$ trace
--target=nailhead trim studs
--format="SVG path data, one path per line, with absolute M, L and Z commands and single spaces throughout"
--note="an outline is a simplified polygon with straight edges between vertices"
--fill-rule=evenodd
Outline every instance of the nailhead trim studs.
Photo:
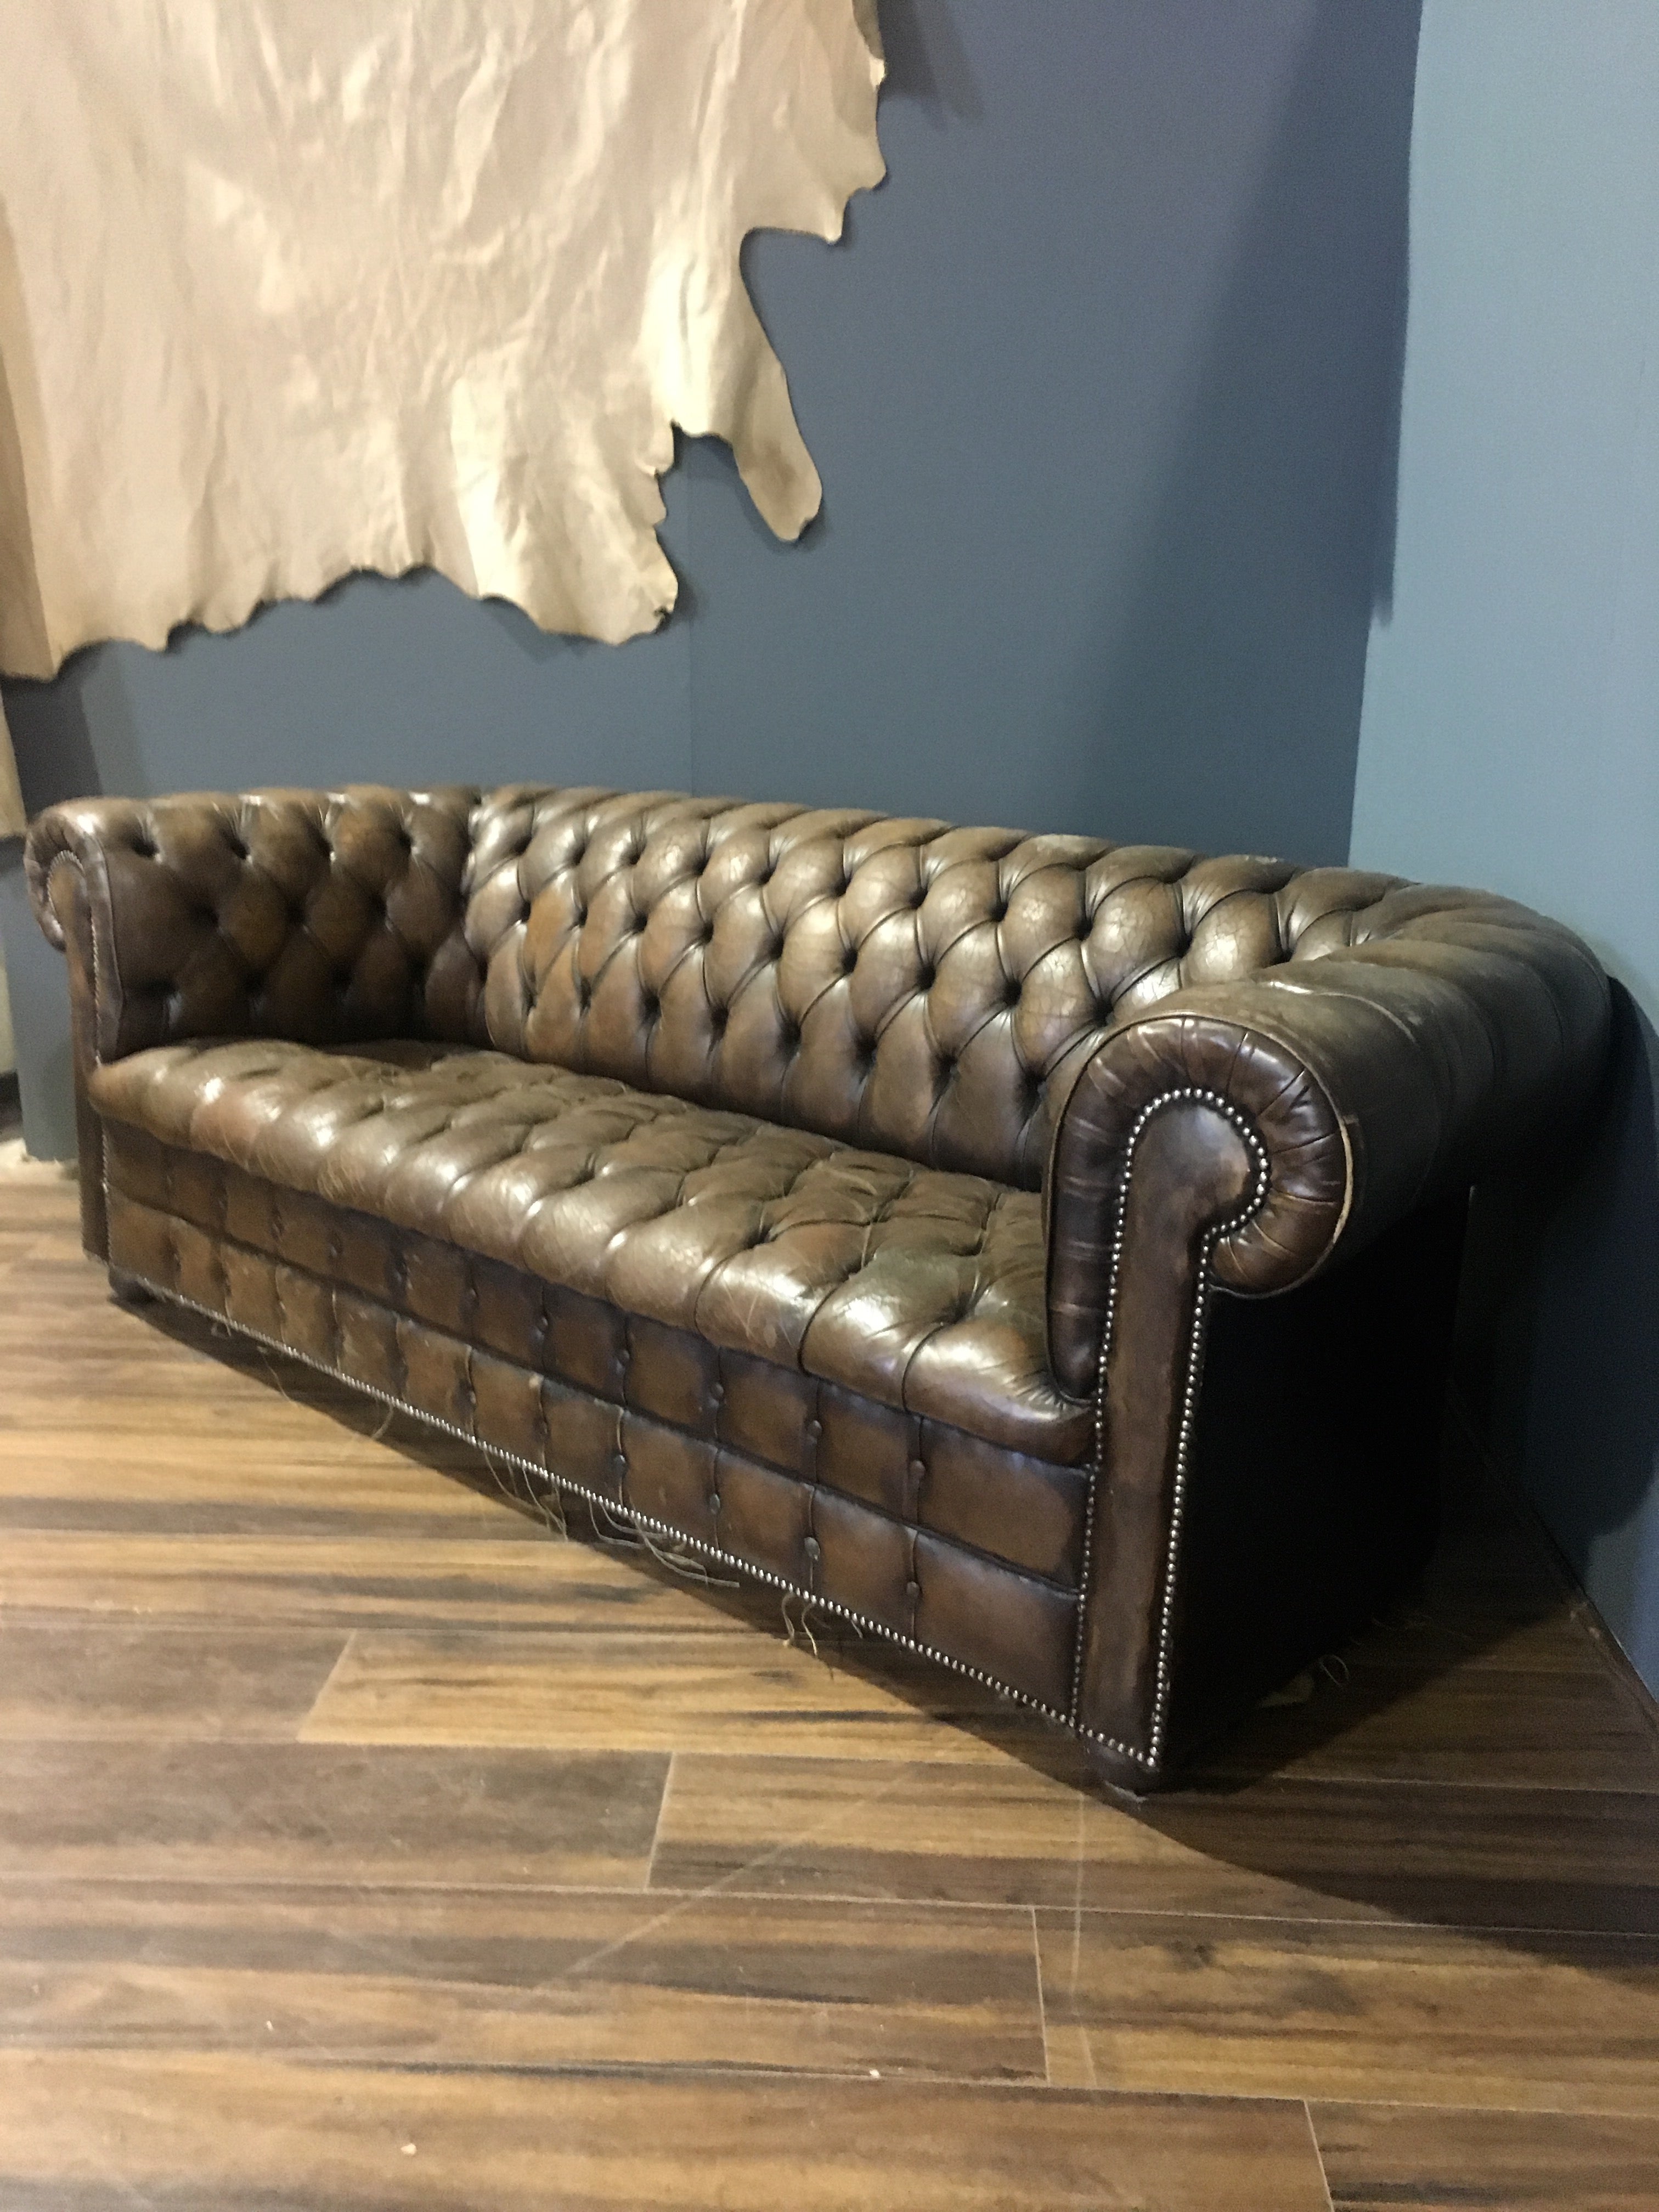
M 1095 1445 L 1085 1503 L 1083 1562 L 1068 1724 L 1079 1735 L 1094 1739 L 1152 1773 L 1161 1762 L 1169 1696 L 1175 1601 L 1190 1451 L 1196 1420 L 1204 1337 L 1212 1285 L 1212 1261 L 1216 1245 L 1259 1214 L 1268 1195 L 1272 1172 L 1267 1151 L 1253 1122 L 1220 1093 L 1203 1086 L 1182 1086 L 1160 1092 L 1141 1109 L 1130 1130 L 1109 1270 L 1108 1296 L 1097 1371 L 1095 1398 Z M 1109 1359 L 1117 1304 L 1130 1182 L 1139 1142 L 1156 1115 L 1178 1103 L 1200 1103 L 1229 1121 L 1245 1145 L 1255 1169 L 1251 1191 L 1238 1212 L 1208 1230 L 1200 1249 L 1199 1281 L 1189 1334 L 1177 1443 L 1175 1483 L 1160 1607 L 1153 1712 L 1149 1749 L 1145 1752 L 1082 1725 L 1079 1716 L 1097 1498 L 1105 1452 L 1105 1407 Z

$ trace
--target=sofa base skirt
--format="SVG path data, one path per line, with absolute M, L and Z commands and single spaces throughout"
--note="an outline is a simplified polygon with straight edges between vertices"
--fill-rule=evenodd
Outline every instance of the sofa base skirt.
M 1079 1596 L 921 1528 L 892 1521 L 855 1499 L 532 1370 L 353 1290 L 111 1190 L 108 1265 L 117 1296 L 148 1295 L 198 1314 L 510 1465 L 535 1485 L 556 1486 L 611 1517 L 677 1544 L 985 1686 L 1066 1730 Z M 1146 1790 L 1146 1776 L 1107 1753 L 1094 1762 L 1114 1785 Z

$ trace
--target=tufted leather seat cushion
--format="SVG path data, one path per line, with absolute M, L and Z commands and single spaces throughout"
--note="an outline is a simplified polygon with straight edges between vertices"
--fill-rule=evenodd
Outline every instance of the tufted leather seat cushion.
M 91 1088 L 100 1111 L 171 1146 L 203 1152 L 278 1184 L 426 1234 L 732 1349 L 836 1383 L 896 1409 L 945 1422 L 987 1442 L 1065 1465 L 1082 1462 L 1092 1441 L 1090 1409 L 1060 1395 L 1049 1377 L 1045 1341 L 1043 1227 L 1036 1194 L 623 1085 L 475 1049 L 407 1042 L 350 1053 L 262 1040 L 155 1047 L 94 1071 Z

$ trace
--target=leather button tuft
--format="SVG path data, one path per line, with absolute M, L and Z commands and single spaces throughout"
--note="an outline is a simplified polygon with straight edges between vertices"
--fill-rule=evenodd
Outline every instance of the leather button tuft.
M 709 1493 L 707 1503 L 711 1516 L 718 1516 L 721 1510 L 722 1501 L 718 1491 Z
M 919 1483 L 925 1480 L 927 1473 L 926 1463 L 920 1458 L 913 1458 L 908 1464 L 908 1472 L 912 1480 Z
M 717 1406 L 724 1401 L 726 1395 L 725 1385 L 717 1380 L 710 1383 L 708 1394 L 711 1401 Z
M 809 1534 L 805 1540 L 804 1549 L 808 1559 L 814 1561 L 817 1560 L 821 1554 L 821 1547 L 816 1536 Z
M 809 1419 L 805 1425 L 805 1435 L 810 1442 L 816 1443 L 823 1437 L 823 1425 L 819 1419 L 814 1418 Z
M 914 1578 L 907 1582 L 905 1588 L 906 1596 L 913 1605 L 918 1601 L 921 1594 L 920 1583 Z

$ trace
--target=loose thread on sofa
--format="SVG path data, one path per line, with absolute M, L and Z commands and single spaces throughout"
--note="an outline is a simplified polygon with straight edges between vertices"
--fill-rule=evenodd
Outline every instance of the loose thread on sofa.
M 509 1505 L 526 1505 L 550 1536 L 559 1541 L 571 1540 L 561 1495 L 551 1486 L 544 1495 L 538 1496 L 530 1484 L 516 1479 L 511 1473 L 504 1476 L 489 1447 L 478 1439 L 476 1447 L 497 1492 Z
M 742 1587 L 737 1578 L 719 1577 L 709 1571 L 703 1563 L 676 1544 L 665 1545 L 654 1538 L 651 1532 L 635 1522 L 635 1525 L 640 1542 L 652 1559 L 669 1571 L 702 1587 L 734 1589 Z
M 789 1613 L 790 1593 L 785 1592 L 781 1601 L 781 1608 L 787 1638 L 792 1648 L 797 1648 L 797 1635 L 804 1637 L 814 1659 L 821 1658 L 817 1641 L 808 1616 L 814 1608 L 811 1600 L 803 1595 L 799 1599 L 799 1620 L 793 1620 Z

